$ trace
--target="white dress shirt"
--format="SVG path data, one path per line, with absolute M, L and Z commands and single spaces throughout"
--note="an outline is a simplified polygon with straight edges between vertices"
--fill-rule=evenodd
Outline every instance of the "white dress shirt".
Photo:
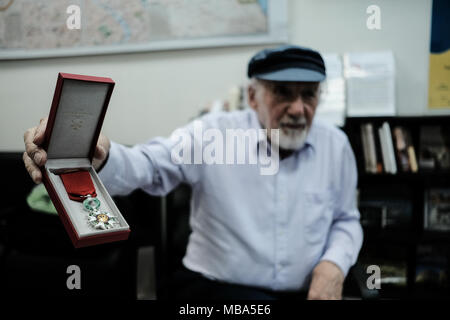
M 108 160 L 99 175 L 111 195 L 123 195 L 139 188 L 153 195 L 165 195 L 182 182 L 189 184 L 192 188 L 190 225 L 192 230 L 183 263 L 187 268 L 212 278 L 227 282 L 260 287 L 275 290 L 289 290 L 308 289 L 312 269 L 322 260 L 334 262 L 346 274 L 357 258 L 363 238 L 355 196 L 357 181 L 357 173 L 354 156 L 346 135 L 338 129 L 314 119 L 304 147 L 279 162 L 279 171 L 273 175 L 262 175 L 258 164 L 175 164 L 171 157 L 171 151 L 177 143 L 175 139 L 159 137 L 131 148 L 112 142 Z M 256 113 L 251 108 L 242 111 L 210 113 L 200 119 L 204 129 L 216 128 L 225 134 L 225 129 L 261 129 Z M 193 123 L 181 129 L 193 136 Z M 248 152 L 256 152 L 256 147 Z

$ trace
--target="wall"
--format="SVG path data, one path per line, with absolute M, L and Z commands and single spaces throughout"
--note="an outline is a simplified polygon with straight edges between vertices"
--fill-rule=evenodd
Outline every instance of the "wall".
M 250 57 L 262 46 L 217 48 L 100 56 L 13 61 L 0 61 L 0 151 L 23 150 L 23 132 L 48 113 L 58 72 L 64 72 L 108 76 L 114 79 L 117 83 L 104 124 L 104 132 L 115 141 L 128 144 L 141 142 L 158 135 L 167 135 L 175 128 L 185 123 L 209 101 L 219 98 L 226 98 L 229 87 L 246 82 L 246 66 Z M 426 108 L 427 96 L 428 61 L 431 7 L 431 0 L 339 0 L 289 0 L 289 35 L 292 43 L 310 46 L 324 52 L 337 52 L 392 49 L 397 61 L 397 105 L 399 114 L 429 114 Z M 382 30 L 370 32 L 366 27 L 366 7 L 375 3 L 381 7 Z

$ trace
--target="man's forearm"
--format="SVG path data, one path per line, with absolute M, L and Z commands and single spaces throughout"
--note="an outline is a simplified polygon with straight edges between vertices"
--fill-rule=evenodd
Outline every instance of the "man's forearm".
M 111 146 L 107 158 L 99 170 L 99 176 L 108 191 L 112 195 L 125 195 L 142 186 L 151 182 L 153 170 L 151 163 L 142 151 L 140 146 L 136 146 L 131 148 L 111 141 Z
M 347 220 L 339 220 L 333 223 L 329 234 L 325 252 L 320 261 L 330 261 L 337 265 L 342 271 L 345 277 L 346 276 L 351 266 L 355 263 L 362 245 L 363 238 L 363 234 L 359 219 L 355 218 Z
M 314 268 L 312 275 L 312 279 L 310 287 L 308 293 L 308 299 L 313 300 L 329 300 L 333 299 L 336 300 L 342 298 L 343 282 L 344 284 L 345 277 L 341 269 L 334 263 L 329 261 L 323 260 Z

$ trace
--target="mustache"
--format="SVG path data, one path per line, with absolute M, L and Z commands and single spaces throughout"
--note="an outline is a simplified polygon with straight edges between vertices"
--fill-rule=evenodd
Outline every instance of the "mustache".
M 280 121 L 280 125 L 282 126 L 293 126 L 291 127 L 300 126 L 306 126 L 307 124 L 306 118 L 302 117 L 295 120 L 289 119 L 291 118 L 283 119 Z

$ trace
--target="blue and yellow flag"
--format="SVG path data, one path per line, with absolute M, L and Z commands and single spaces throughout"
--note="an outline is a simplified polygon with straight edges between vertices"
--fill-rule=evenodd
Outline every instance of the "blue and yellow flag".
M 428 103 L 429 108 L 450 108 L 450 0 L 433 0 L 432 17 L 431 40 L 429 67 L 429 80 Z

